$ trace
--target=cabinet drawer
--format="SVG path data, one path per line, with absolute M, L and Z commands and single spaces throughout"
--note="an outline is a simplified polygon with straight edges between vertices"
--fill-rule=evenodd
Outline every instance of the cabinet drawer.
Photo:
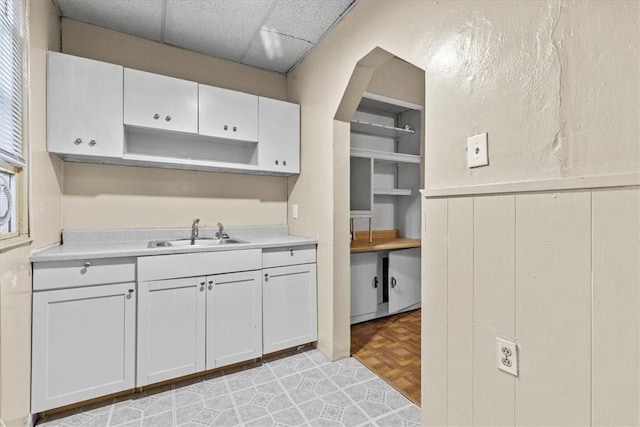
M 308 245 L 304 246 L 295 246 L 283 248 L 278 248 L 264 249 L 262 253 L 262 264 L 263 268 L 301 264 L 316 262 L 316 249 L 315 245 Z
M 33 272 L 33 291 L 77 287 L 113 283 L 136 282 L 136 267 L 135 258 L 114 258 L 112 259 L 97 259 L 34 263 Z
M 237 250 L 213 252 L 205 252 L 185 254 L 178 254 L 138 257 L 138 281 L 157 280 L 184 277 L 204 276 L 231 272 L 256 270 L 261 268 L 260 259 L 260 249 L 251 249 L 247 250 Z

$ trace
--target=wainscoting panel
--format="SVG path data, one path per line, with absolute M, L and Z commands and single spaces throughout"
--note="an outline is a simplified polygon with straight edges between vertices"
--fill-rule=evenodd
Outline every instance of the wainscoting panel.
M 515 195 L 510 195 L 478 197 L 474 197 L 474 252 L 473 256 L 474 272 L 474 303 L 473 308 L 474 320 L 473 385 L 474 415 L 473 424 L 481 426 L 510 426 L 514 424 L 515 378 L 496 369 L 495 345 L 497 337 L 513 339 L 515 335 Z

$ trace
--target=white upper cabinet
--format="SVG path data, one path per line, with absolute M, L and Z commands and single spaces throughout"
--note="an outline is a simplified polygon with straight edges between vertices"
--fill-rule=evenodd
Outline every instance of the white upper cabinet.
M 198 133 L 198 84 L 194 82 L 126 68 L 124 72 L 124 124 L 134 126 L 156 129 L 190 133 Z
M 123 66 L 116 65 L 49 51 L 48 58 L 47 106 L 47 151 L 64 155 L 73 155 L 121 158 L 123 154 L 123 146 L 124 134 L 122 122 L 123 106 Z
M 254 142 L 258 141 L 258 96 L 205 85 L 199 85 L 199 133 L 203 135 L 228 139 Z
M 259 97 L 259 133 L 258 156 L 258 170 L 263 171 L 296 174 L 300 169 L 300 105 L 262 97 L 261 97 Z

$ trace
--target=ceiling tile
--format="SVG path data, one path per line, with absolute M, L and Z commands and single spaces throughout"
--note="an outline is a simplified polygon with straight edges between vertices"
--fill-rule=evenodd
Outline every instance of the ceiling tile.
M 298 0 L 278 0 L 270 16 L 265 25 L 279 32 L 312 42 L 316 43 L 327 30 L 340 16 L 354 0 L 324 0 L 320 1 Z
M 258 36 L 251 45 L 247 53 L 242 62 L 245 64 L 282 73 L 286 72 L 302 57 L 314 46 L 309 42 L 288 36 L 263 28 Z
M 273 0 L 244 0 L 240 1 L 220 0 L 168 0 L 165 30 L 165 42 L 209 55 L 239 62 L 250 43 L 268 15 L 273 5 Z
M 140 37 L 157 41 L 161 39 L 162 6 L 163 0 L 139 0 L 135 1 L 127 0 L 56 0 L 63 16 L 72 19 L 108 28 Z

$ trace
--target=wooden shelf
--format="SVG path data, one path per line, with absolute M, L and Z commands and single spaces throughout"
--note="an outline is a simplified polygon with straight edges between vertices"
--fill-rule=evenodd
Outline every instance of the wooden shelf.
M 350 217 L 353 218 L 373 218 L 375 214 L 371 211 L 357 211 L 353 210 L 351 211 L 350 212 Z
M 409 135 L 413 135 L 415 132 L 414 130 L 373 123 L 357 120 L 351 120 L 351 132 L 360 134 L 392 138 L 397 138 Z
M 369 234 L 368 231 L 356 231 L 355 234 L 356 239 L 351 241 L 350 252 L 354 253 L 404 249 L 421 247 L 421 239 L 411 239 L 398 237 L 398 230 L 375 230 L 372 232 L 373 236 L 373 241 L 369 243 L 368 238 Z
M 411 189 L 405 189 L 383 188 L 374 188 L 373 193 L 375 195 L 401 196 L 409 196 L 413 193 Z
M 350 157 L 369 158 L 379 161 L 383 161 L 399 163 L 421 164 L 421 157 L 418 155 L 414 155 L 390 152 L 378 151 L 356 148 L 350 148 Z

